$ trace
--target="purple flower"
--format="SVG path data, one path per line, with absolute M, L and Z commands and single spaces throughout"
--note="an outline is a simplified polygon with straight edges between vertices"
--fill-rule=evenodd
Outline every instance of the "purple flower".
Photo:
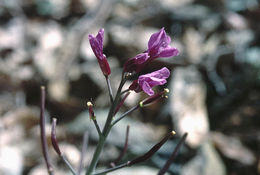
M 142 53 L 140 54 L 139 54 L 136 56 L 132 58 L 128 59 L 124 65 L 124 72 L 131 72 L 135 71 L 136 72 L 140 72 L 144 64 L 142 63 L 145 63 L 148 59 L 149 58 L 148 53 Z
M 127 72 L 140 72 L 143 68 L 148 62 L 153 60 L 159 57 L 166 57 L 177 56 L 179 52 L 176 48 L 171 47 L 169 44 L 171 43 L 171 39 L 166 33 L 163 27 L 159 32 L 152 34 L 152 35 L 149 40 L 148 45 L 148 50 L 143 53 L 139 54 L 133 58 L 128 59 L 124 66 L 124 71 Z
M 108 64 L 106 56 L 103 53 L 103 43 L 104 33 L 104 29 L 100 29 L 98 33 L 95 38 L 93 35 L 90 35 L 88 36 L 91 47 L 95 55 L 98 60 L 98 62 L 103 73 L 106 76 L 110 75 L 111 72 L 109 64 Z
M 153 92 L 152 87 L 159 85 L 162 85 L 166 83 L 167 82 L 166 80 L 170 75 L 170 71 L 165 67 L 162 68 L 162 69 L 155 71 L 151 73 L 139 76 L 138 80 L 136 80 L 130 85 L 129 89 L 132 90 L 133 90 L 138 93 L 139 92 L 143 91 L 150 96 L 153 95 L 154 95 L 154 90 Z
M 163 27 L 159 32 L 153 34 L 150 38 L 148 44 L 148 52 L 151 60 L 152 60 L 159 57 L 166 57 L 177 56 L 179 52 L 176 48 L 171 47 L 169 44 L 171 43 L 171 39 L 166 33 Z

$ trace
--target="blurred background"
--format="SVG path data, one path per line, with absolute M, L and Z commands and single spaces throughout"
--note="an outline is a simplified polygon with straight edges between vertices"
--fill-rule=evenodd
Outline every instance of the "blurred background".
M 130 124 L 129 149 L 122 162 L 129 160 L 147 151 L 168 132 L 175 130 L 178 135 L 166 143 L 152 159 L 142 164 L 110 173 L 121 175 L 155 175 L 168 159 L 181 135 L 185 132 L 190 133 L 176 160 L 169 170 L 169 174 L 176 175 L 260 175 L 260 32 L 260 11 L 259 0 L 93 0 L 0 0 L 0 175 L 43 175 L 47 174 L 40 147 L 39 124 L 40 86 L 45 85 L 47 90 L 46 115 L 48 120 L 46 126 L 48 139 L 50 135 L 50 122 L 53 117 L 58 118 L 57 137 L 61 148 L 76 169 L 78 165 L 82 143 L 83 132 L 88 131 L 90 138 L 84 162 L 85 167 L 90 162 L 97 140 L 97 135 L 93 123 L 89 120 L 86 102 L 92 100 L 98 122 L 103 126 L 109 106 L 109 98 L 105 81 L 88 42 L 88 34 L 96 34 L 100 28 L 105 28 L 104 52 L 107 56 L 112 71 L 111 79 L 114 92 L 119 84 L 123 64 L 128 59 L 146 50 L 149 37 L 163 27 L 172 39 L 172 46 L 177 47 L 181 53 L 178 57 L 157 59 L 148 66 L 143 73 L 151 72 L 165 66 L 171 70 L 171 76 L 165 86 L 170 89 L 169 98 L 132 113 L 114 127 L 102 154 L 99 166 L 104 168 L 117 158 L 123 148 L 126 126 Z M 49 144 L 50 155 L 56 174 L 71 174 Z M 147 96 L 142 93 L 131 93 L 120 112 L 125 112 Z M 160 91 L 164 87 L 158 87 L 155 91 Z M 127 82 L 126 88 L 132 82 Z

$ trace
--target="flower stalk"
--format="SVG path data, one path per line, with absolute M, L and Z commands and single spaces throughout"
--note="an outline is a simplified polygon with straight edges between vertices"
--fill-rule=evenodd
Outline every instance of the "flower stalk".
M 88 104 L 87 105 L 89 112 L 90 119 L 92 120 L 96 128 L 100 138 L 102 134 L 102 133 L 96 119 L 96 117 L 94 113 L 93 106 L 93 105 L 90 101 L 86 103 Z
M 89 137 L 88 134 L 87 130 L 84 134 L 83 139 L 82 149 L 81 150 L 80 161 L 78 169 L 78 173 L 76 174 L 80 175 L 83 168 L 83 164 L 84 158 L 88 144 L 88 139 Z
M 111 162 L 111 166 L 114 167 L 115 167 L 116 164 L 123 158 L 126 153 L 128 148 L 128 144 L 129 134 L 130 127 L 131 126 L 127 125 L 126 132 L 125 141 L 123 149 L 118 158 L 113 162 Z
M 113 103 L 113 93 L 111 85 L 110 80 L 108 76 L 105 76 L 108 89 L 110 100 L 111 103 Z
M 167 161 L 163 167 L 158 173 L 158 175 L 164 175 L 167 171 L 169 168 L 171 164 L 175 159 L 179 150 L 181 146 L 184 142 L 188 134 L 189 133 L 184 133 L 184 134 L 181 138 L 174 150 L 170 157 Z
M 168 133 L 163 139 L 151 148 L 148 152 L 141 156 L 140 156 L 133 160 L 128 163 L 129 165 L 130 166 L 131 166 L 138 163 L 146 161 L 148 159 L 154 155 L 161 147 L 167 140 L 176 134 L 175 131 L 171 131 L 173 132 Z
M 136 158 L 131 161 L 128 161 L 120 165 L 104 170 L 102 170 L 98 172 L 94 173 L 94 175 L 101 175 L 117 170 L 122 168 L 131 166 L 145 161 L 152 157 L 161 147 L 167 140 L 176 134 L 175 131 L 171 131 L 173 132 L 168 133 L 161 141 L 156 144 L 147 152 L 143 155 Z
M 46 96 L 45 87 L 43 86 L 41 86 L 41 99 L 40 116 L 40 126 L 41 142 L 42 150 L 45 162 L 47 167 L 48 173 L 49 175 L 53 175 L 53 169 L 51 164 L 50 161 L 48 153 L 48 148 L 46 136 L 45 127 L 45 117 L 44 113 L 45 107 L 45 100 Z
M 126 81 L 124 74 L 122 74 L 122 78 L 119 86 L 117 92 L 115 99 L 110 108 L 106 122 L 103 130 L 102 133 L 101 137 L 99 139 L 97 146 L 90 164 L 87 170 L 86 175 L 91 175 L 95 169 L 100 156 L 100 155 L 105 143 L 105 141 L 112 127 L 111 123 L 117 106 L 119 102 L 121 94 L 121 91 Z
M 56 123 L 57 119 L 55 118 L 53 118 L 52 123 L 51 138 L 52 144 L 54 149 L 59 156 L 67 166 L 69 168 L 73 175 L 77 175 L 76 171 L 74 169 L 70 163 L 67 159 L 62 153 L 60 150 L 56 137 Z

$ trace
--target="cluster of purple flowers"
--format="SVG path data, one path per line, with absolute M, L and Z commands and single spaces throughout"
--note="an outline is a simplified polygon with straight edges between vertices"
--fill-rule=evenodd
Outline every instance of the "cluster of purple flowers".
M 95 171 L 101 153 L 108 135 L 114 125 L 125 117 L 130 113 L 140 108 L 154 103 L 163 98 L 167 97 L 166 94 L 170 91 L 166 89 L 155 94 L 152 88 L 159 85 L 163 85 L 168 81 L 166 80 L 170 75 L 170 71 L 165 67 L 153 72 L 146 74 L 141 73 L 148 63 L 159 57 L 170 57 L 178 55 L 178 50 L 170 46 L 171 40 L 163 28 L 160 31 L 155 33 L 150 37 L 147 50 L 127 60 L 124 66 L 121 82 L 120 83 L 115 96 L 114 95 L 110 84 L 109 75 L 112 73 L 106 57 L 103 52 L 104 29 L 100 29 L 97 36 L 89 35 L 89 41 L 92 49 L 97 59 L 102 72 L 106 79 L 111 104 L 103 130 L 100 128 L 93 109 L 93 104 L 90 102 L 87 103 L 90 118 L 93 122 L 99 135 L 99 140 L 91 161 L 86 171 L 86 175 L 96 175 L 109 173 L 118 169 L 137 164 L 145 161 L 152 157 L 169 138 L 176 134 L 174 131 L 169 133 L 159 142 L 152 147 L 149 151 L 142 155 L 138 156 L 134 159 L 120 165 L 115 165 L 113 162 L 113 167 L 100 171 Z M 41 110 L 40 117 L 41 139 L 43 154 L 49 175 L 53 175 L 53 169 L 48 156 L 48 148 L 45 130 L 45 117 L 44 113 L 45 105 L 45 88 L 41 87 Z M 51 141 L 54 149 L 70 170 L 74 175 L 81 174 L 83 160 L 85 149 L 82 150 L 80 165 L 77 173 L 61 151 L 56 138 L 56 119 L 53 118 L 51 136 Z M 123 105 L 131 90 L 135 91 L 137 93 L 142 91 L 149 95 L 149 96 L 124 113 L 120 116 L 115 118 L 116 115 L 121 106 Z M 168 160 L 159 172 L 158 175 L 162 175 L 166 173 L 171 163 L 176 157 L 176 153 L 187 136 L 186 132 L 179 142 Z M 129 126 L 127 128 L 124 150 L 118 159 L 120 161 L 126 152 L 128 142 Z M 126 90 L 122 91 L 123 88 L 126 81 L 131 79 L 135 78 L 130 86 Z M 87 143 L 87 134 L 85 134 L 82 147 L 85 148 Z
M 124 65 L 124 72 L 133 73 L 140 73 L 148 63 L 159 57 L 168 57 L 177 56 L 179 52 L 177 49 L 170 46 L 171 39 L 165 31 L 163 27 L 159 32 L 153 33 L 148 42 L 148 49 L 144 52 L 139 54 L 132 58 L 129 58 Z M 146 74 L 138 76 L 138 79 L 133 81 L 133 82 L 128 89 L 133 90 L 138 93 L 142 91 L 150 96 L 154 95 L 154 91 L 151 89 L 155 86 L 164 84 L 168 81 L 165 80 L 170 76 L 170 71 L 164 66 L 162 69 Z M 95 38 L 93 35 L 89 35 L 89 41 L 92 49 L 94 53 L 98 60 L 98 62 L 102 71 L 105 76 L 109 76 L 111 72 L 106 56 L 103 53 L 103 47 L 104 29 L 100 29 L 98 33 Z

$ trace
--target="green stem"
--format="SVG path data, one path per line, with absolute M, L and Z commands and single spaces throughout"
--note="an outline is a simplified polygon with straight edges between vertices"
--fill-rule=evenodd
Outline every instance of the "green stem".
M 73 175 L 77 175 L 76 171 L 74 169 L 67 159 L 66 159 L 64 155 L 59 156 L 61 157 L 61 158 L 68 167 L 72 173 Z
M 113 103 L 113 94 L 111 84 L 108 76 L 105 76 L 108 89 L 110 100 L 111 103 Z
M 141 106 L 137 105 L 133 107 L 129 110 L 123 114 L 121 115 L 123 116 L 121 116 L 115 120 L 113 121 L 111 125 L 113 126 L 114 125 L 126 116 L 130 113 L 134 111 L 140 107 Z
M 115 110 L 120 100 L 121 92 L 122 89 L 124 84 L 125 84 L 126 80 L 126 78 L 125 80 L 123 76 L 119 86 L 114 102 L 110 109 L 107 120 L 106 121 L 103 131 L 103 134 L 106 135 L 107 135 L 110 129 L 111 122 L 113 118 Z
M 115 167 L 111 168 L 101 171 L 94 173 L 94 175 L 103 175 L 110 172 L 123 168 L 128 166 L 128 162 L 124 163 Z
M 91 162 L 87 170 L 86 175 L 92 175 L 93 172 L 96 167 L 98 161 L 103 148 L 105 143 L 105 141 L 110 131 L 112 126 L 111 125 L 112 120 L 114 115 L 115 110 L 120 100 L 120 96 L 122 88 L 126 81 L 125 77 L 124 79 L 124 75 L 123 73 L 122 77 L 115 99 L 113 102 L 108 115 L 104 128 L 102 132 L 102 136 L 100 137 L 94 154 Z
M 99 126 L 96 119 L 92 119 L 97 130 L 97 131 L 100 138 L 102 134 Z
M 105 137 L 103 136 L 102 135 L 99 139 L 96 149 L 94 154 L 90 165 L 87 170 L 86 175 L 91 175 L 96 166 L 101 152 L 104 146 L 105 141 Z
M 122 96 L 125 92 L 126 93 L 130 91 L 130 89 L 127 89 L 123 91 L 122 90 L 121 94 Z

